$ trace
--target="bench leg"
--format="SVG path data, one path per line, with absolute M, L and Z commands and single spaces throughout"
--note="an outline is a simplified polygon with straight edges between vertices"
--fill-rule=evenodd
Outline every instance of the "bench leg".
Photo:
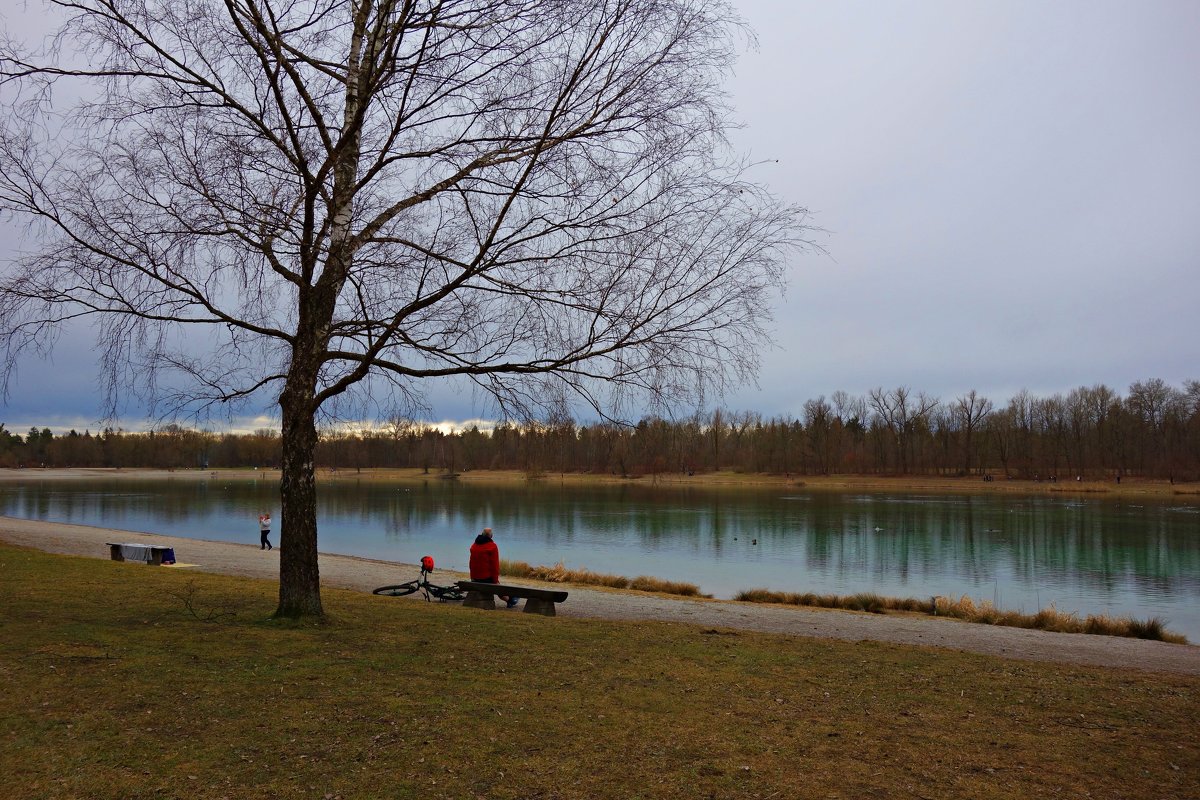
M 555 602 L 539 598 L 527 598 L 525 601 L 524 613 L 536 613 L 548 616 L 556 616 L 555 606 Z
M 464 607 L 478 608 L 492 610 L 496 609 L 495 598 L 494 594 L 475 591 L 469 591 L 463 603 Z

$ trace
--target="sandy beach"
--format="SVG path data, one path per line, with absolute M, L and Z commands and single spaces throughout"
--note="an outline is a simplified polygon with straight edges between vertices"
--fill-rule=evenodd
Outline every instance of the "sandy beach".
M 796 636 L 857 641 L 864 640 L 959 650 L 1005 658 L 1186 674 L 1200 674 L 1200 647 L 1133 639 L 997 627 L 918 615 L 885 615 L 710 600 L 687 599 L 653 594 L 566 585 L 571 595 L 558 609 L 562 617 L 671 621 L 711 628 L 750 630 Z M 183 577 L 194 570 L 267 580 L 277 580 L 279 551 L 261 551 L 257 545 L 210 541 L 56 523 L 0 517 L 0 541 L 53 553 L 109 560 L 108 542 L 133 542 L 174 547 L 179 563 L 191 566 L 134 568 L 169 569 Z M 417 576 L 417 566 L 334 554 L 322 553 L 319 562 L 323 586 L 367 592 L 378 586 L 397 583 Z M 439 570 L 437 582 L 447 583 L 467 576 Z M 414 602 L 420 599 L 380 598 L 378 602 Z

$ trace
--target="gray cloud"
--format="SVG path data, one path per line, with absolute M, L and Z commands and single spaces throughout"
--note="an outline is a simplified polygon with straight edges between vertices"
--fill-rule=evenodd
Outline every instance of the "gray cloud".
M 758 34 L 760 48 L 743 56 L 729 89 L 737 117 L 746 123 L 734 143 L 762 163 L 753 174 L 778 194 L 813 210 L 829 254 L 800 257 L 792 267 L 791 289 L 777 308 L 776 348 L 764 353 L 760 390 L 742 389 L 724 401 L 733 408 L 798 415 L 804 400 L 839 389 L 861 394 L 873 386 L 907 385 L 946 398 L 975 388 L 1001 402 L 1021 387 L 1044 394 L 1102 381 L 1122 391 L 1134 380 L 1157 376 L 1175 384 L 1200 376 L 1200 333 L 1195 306 L 1200 289 L 1200 96 L 1194 85 L 1200 70 L 1200 5 L 1192 1 L 1139 3 L 1069 0 L 1052 3 L 943 0 L 902 3 L 736 0 L 735 5 Z M 50 363 L 26 363 L 3 416 L 13 428 L 51 418 L 93 419 L 98 413 L 88 331 L 75 331 Z M 429 398 L 437 418 L 468 419 L 486 410 L 482 401 L 457 387 L 435 387 Z
M 797 413 L 804 399 L 841 388 L 860 393 L 873 386 L 905 384 L 946 397 L 975 387 L 1002 399 L 1021 387 L 1047 393 L 1102 381 L 1122 390 L 1137 379 L 1155 375 L 1176 383 L 1200 373 L 1194 297 L 1200 296 L 1200 150 L 1200 94 L 1193 89 L 1200 62 L 1193 35 L 1200 27 L 1200 7 L 1192 3 L 779 3 L 745 0 L 738 5 L 759 34 L 761 48 L 743 58 L 731 90 L 746 125 L 736 143 L 765 160 L 764 177 L 777 192 L 816 211 L 832 258 L 806 258 L 795 265 L 792 291 L 779 309 L 779 349 L 766 356 L 761 392 L 740 393 L 731 404 L 772 413 Z

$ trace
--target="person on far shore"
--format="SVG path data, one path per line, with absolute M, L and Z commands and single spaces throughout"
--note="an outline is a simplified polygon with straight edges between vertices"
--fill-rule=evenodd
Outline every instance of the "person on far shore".
M 486 526 L 476 538 L 470 549 L 469 567 L 471 580 L 477 582 L 499 584 L 500 570 L 500 561 L 497 546 L 493 540 L 493 530 Z M 518 598 L 501 596 L 508 608 L 514 607 L 518 603 Z
M 260 541 L 260 550 L 273 550 L 269 537 L 271 526 L 271 518 L 269 513 L 265 511 L 259 515 Z

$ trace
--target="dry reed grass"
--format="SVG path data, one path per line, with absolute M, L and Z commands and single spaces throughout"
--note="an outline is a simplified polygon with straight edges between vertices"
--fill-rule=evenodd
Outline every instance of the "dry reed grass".
M 501 575 L 556 583 L 571 583 L 609 587 L 696 597 L 703 596 L 698 586 L 690 583 L 664 580 L 650 576 L 640 576 L 633 578 L 590 571 L 585 568 L 570 569 L 561 561 L 552 566 L 539 565 L 534 567 L 526 562 L 501 559 Z
M 1092 615 L 1082 618 L 1077 614 L 1060 611 L 1052 605 L 1033 614 L 999 609 L 987 601 L 976 602 L 966 594 L 956 600 L 941 596 L 923 600 L 912 598 L 889 598 L 870 593 L 861 593 L 849 596 L 780 592 L 763 589 L 741 591 L 734 599 L 748 602 L 773 603 L 883 613 L 890 611 L 903 611 L 950 617 L 977 623 L 1069 633 L 1082 633 L 1147 639 L 1186 644 L 1186 637 L 1166 630 L 1164 621 L 1156 617 L 1145 620 L 1104 615 Z

